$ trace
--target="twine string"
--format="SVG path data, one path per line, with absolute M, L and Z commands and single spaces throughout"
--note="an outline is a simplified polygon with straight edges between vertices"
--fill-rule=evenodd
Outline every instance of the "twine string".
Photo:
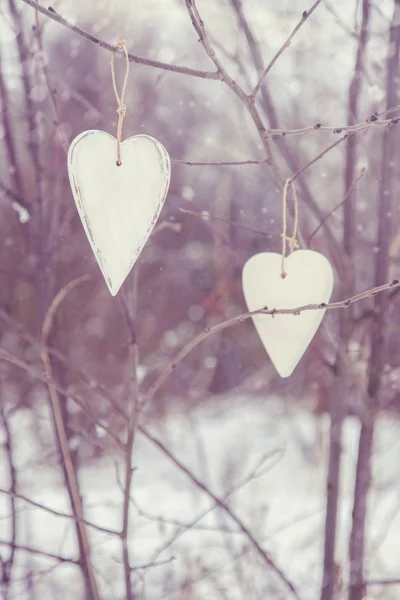
M 285 278 L 287 274 L 285 270 L 286 246 L 289 245 L 290 252 L 293 252 L 298 247 L 297 234 L 299 221 L 298 200 L 294 184 L 290 179 L 286 179 L 284 185 L 282 199 L 282 250 L 281 273 L 281 278 Z M 294 209 L 294 214 L 293 231 L 291 236 L 287 236 L 287 200 L 289 188 L 291 189 L 293 195 Z
M 130 66 L 128 53 L 124 39 L 117 39 L 116 46 L 121 49 L 122 49 L 125 55 L 125 73 L 121 93 L 119 94 L 116 81 L 115 68 L 114 62 L 115 58 L 114 52 L 111 57 L 111 73 L 114 93 L 118 104 L 116 111 L 118 115 L 117 136 L 117 166 L 121 166 L 122 163 L 121 158 L 121 143 L 123 122 L 126 115 L 126 106 L 124 102 Z

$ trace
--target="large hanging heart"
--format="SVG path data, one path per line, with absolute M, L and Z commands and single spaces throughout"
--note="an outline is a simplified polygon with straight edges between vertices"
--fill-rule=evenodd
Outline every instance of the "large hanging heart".
M 270 309 L 289 309 L 311 304 L 328 303 L 332 293 L 334 280 L 332 267 L 329 262 L 323 255 L 311 250 L 297 250 L 285 259 L 286 278 L 281 277 L 281 255 L 274 253 L 262 253 L 252 256 L 245 265 L 243 271 L 243 291 L 249 311 L 260 309 L 266 306 Z M 264 346 L 279 375 L 284 378 L 290 376 L 305 352 L 316 332 L 326 311 L 324 309 L 302 312 L 298 315 L 254 315 L 253 321 Z
M 68 155 L 68 167 L 70 182 L 76 205 L 85 231 L 111 294 L 115 296 L 133 266 L 152 231 L 161 211 L 168 191 L 171 170 L 169 156 L 162 144 L 152 137 L 145 135 L 138 135 L 127 139 L 121 143 L 121 164 L 117 166 L 117 140 L 105 131 L 85 131 L 77 136 L 71 144 Z

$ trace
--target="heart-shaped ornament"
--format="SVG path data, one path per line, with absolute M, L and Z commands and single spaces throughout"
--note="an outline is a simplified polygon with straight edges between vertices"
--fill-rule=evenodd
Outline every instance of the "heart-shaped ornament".
M 107 132 L 93 130 L 83 132 L 74 139 L 69 149 L 68 158 L 68 168 L 70 183 L 77 208 L 85 231 L 111 294 L 115 296 L 137 259 L 152 231 L 162 209 L 168 190 L 171 171 L 169 155 L 161 143 L 148 135 L 139 135 L 131 137 L 122 142 L 120 148 L 121 164 L 117 166 L 117 140 Z
M 282 258 L 280 254 L 267 252 L 252 256 L 245 265 L 243 271 L 243 291 L 249 311 L 257 310 L 267 306 L 270 309 L 289 309 L 311 304 L 328 303 L 332 294 L 334 279 L 332 267 L 324 256 L 312 250 L 297 250 L 285 259 L 286 278 L 281 278 Z M 262 342 L 279 375 L 283 378 L 290 376 L 305 352 L 321 323 L 325 310 L 302 311 L 299 315 L 254 315 L 253 321 Z

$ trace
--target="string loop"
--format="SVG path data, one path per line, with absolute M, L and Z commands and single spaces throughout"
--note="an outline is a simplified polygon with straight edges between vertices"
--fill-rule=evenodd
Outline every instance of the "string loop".
M 127 112 L 127 108 L 124 102 L 125 95 L 129 73 L 130 66 L 128 53 L 124 39 L 117 39 L 116 46 L 120 49 L 122 49 L 125 55 L 125 74 L 120 95 L 116 83 L 115 68 L 114 64 L 115 56 L 114 52 L 111 57 L 111 72 L 114 92 L 118 105 L 116 111 L 118 115 L 117 136 L 117 164 L 119 167 L 122 163 L 121 158 L 121 143 L 123 122 Z

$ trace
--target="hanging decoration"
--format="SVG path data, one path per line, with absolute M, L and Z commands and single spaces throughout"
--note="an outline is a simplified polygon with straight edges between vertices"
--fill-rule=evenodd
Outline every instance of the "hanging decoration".
M 334 279 L 332 267 L 327 259 L 319 253 L 311 250 L 297 250 L 298 205 L 295 193 L 294 229 L 292 237 L 287 237 L 287 224 L 286 219 L 287 195 L 291 180 L 287 180 L 284 187 L 282 212 L 283 216 L 282 253 L 265 252 L 252 256 L 245 265 L 243 271 L 243 291 L 249 312 L 268 307 L 268 309 L 293 309 L 310 304 L 328 303 L 332 294 Z M 279 375 L 284 379 L 291 375 L 310 344 L 325 314 L 325 309 L 303 311 L 298 314 L 254 315 L 252 319 L 262 342 Z M 286 247 L 288 241 L 292 253 L 286 258 Z
M 122 126 L 126 111 L 124 100 L 129 71 L 129 59 L 124 40 L 118 40 L 117 45 L 124 51 L 126 62 L 126 70 L 121 95 L 117 89 L 114 67 L 114 54 L 111 61 L 111 68 L 114 92 L 118 103 L 118 119 L 117 138 L 103 131 L 95 130 L 86 131 L 78 135 L 71 144 L 68 154 L 68 171 L 72 191 L 83 226 L 93 251 L 111 294 L 115 296 L 138 258 L 156 223 L 164 203 L 169 187 L 171 171 L 170 159 L 165 147 L 158 141 L 149 135 L 137 135 L 122 141 Z

